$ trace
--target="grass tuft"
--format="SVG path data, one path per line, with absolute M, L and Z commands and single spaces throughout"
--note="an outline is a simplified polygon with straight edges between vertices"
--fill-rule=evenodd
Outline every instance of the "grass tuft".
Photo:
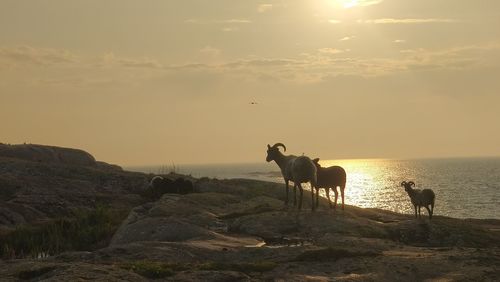
M 267 261 L 259 261 L 261 262 L 243 263 L 230 263 L 210 262 L 199 265 L 198 269 L 202 270 L 219 271 L 236 271 L 245 273 L 258 272 L 264 272 L 273 270 L 276 266 L 276 263 Z
M 54 255 L 66 251 L 91 251 L 106 246 L 114 233 L 126 215 L 124 212 L 114 210 L 104 206 L 98 206 L 94 210 L 88 211 L 76 211 L 74 218 L 62 218 L 50 221 L 45 223 L 32 226 L 19 226 L 13 231 L 6 234 L 0 235 L 0 257 L 7 258 L 21 258 L 30 257 L 35 258 Z
M 52 271 L 56 269 L 56 267 L 54 266 L 46 266 L 41 268 L 26 270 L 20 271 L 17 275 L 18 278 L 22 280 L 30 280 L 36 278 Z
M 175 275 L 175 273 L 188 270 L 193 270 L 197 271 L 201 270 L 210 271 L 235 271 L 248 274 L 254 272 L 264 272 L 272 270 L 276 267 L 276 263 L 265 261 L 250 263 L 232 263 L 210 262 L 196 264 L 166 263 L 151 261 L 137 261 L 122 264 L 121 268 L 134 272 L 144 277 L 152 279 L 159 279 Z
M 178 264 L 171 264 L 158 262 L 146 261 L 140 261 L 134 262 L 124 264 L 120 267 L 127 270 L 132 271 L 144 277 L 152 279 L 156 279 L 163 278 L 174 275 L 178 271 L 185 270 L 182 266 Z

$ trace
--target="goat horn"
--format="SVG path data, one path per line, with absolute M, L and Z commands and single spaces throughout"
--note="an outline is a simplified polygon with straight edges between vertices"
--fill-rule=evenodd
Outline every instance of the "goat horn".
M 406 184 L 406 181 L 403 181 L 403 183 L 402 181 L 400 185 L 403 186 Z
M 279 146 L 283 147 L 283 148 L 286 153 L 286 146 L 282 143 L 277 143 L 272 146 L 274 147 L 279 147 Z
M 415 186 L 415 183 L 413 181 L 409 181 L 408 184 L 412 186 Z

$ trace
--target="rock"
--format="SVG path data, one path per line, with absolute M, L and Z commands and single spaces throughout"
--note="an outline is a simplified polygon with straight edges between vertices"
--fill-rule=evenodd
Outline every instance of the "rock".
M 146 218 L 140 219 L 133 223 L 121 227 L 114 236 L 111 242 L 111 245 L 124 244 L 142 241 L 152 241 L 173 242 L 184 241 L 194 239 L 210 239 L 214 238 L 210 231 L 192 224 L 173 218 L 168 218 L 156 217 L 154 218 L 148 217 Z
M 10 145 L 0 145 L 1 148 L 9 147 L 8 152 L 0 156 L 0 230 L 13 230 L 17 224 L 33 224 L 67 216 L 73 216 L 75 212 L 94 209 L 98 205 L 108 205 L 118 209 L 128 209 L 145 201 L 139 194 L 147 187 L 148 176 L 144 174 L 124 171 L 100 165 L 96 166 L 76 165 L 74 164 L 91 164 L 92 157 L 77 150 L 67 149 L 62 149 L 61 157 L 75 153 L 76 157 L 64 158 L 43 158 L 48 161 L 40 162 L 28 160 L 32 157 L 22 155 L 31 145 L 18 145 L 22 147 L 20 155 L 16 150 L 11 150 Z M 41 156 L 49 156 L 60 149 L 32 147 L 42 151 Z M 12 152 L 17 153 L 11 157 L 4 157 Z M 26 158 L 11 158 L 14 156 Z M 90 162 L 79 161 L 86 159 Z M 38 154 L 36 150 L 33 156 Z M 72 164 L 66 164 L 67 160 Z
M 96 166 L 96 161 L 94 157 L 88 153 L 82 150 L 76 149 L 42 145 L 30 144 L 10 145 L 0 144 L 0 157 L 6 157 L 38 162 L 49 162 L 69 165 Z
M 187 282 L 194 281 L 204 281 L 208 282 L 213 281 L 213 282 L 228 281 L 249 281 L 250 277 L 246 274 L 234 271 L 187 271 L 178 274 L 170 278 L 173 281 L 183 281 Z

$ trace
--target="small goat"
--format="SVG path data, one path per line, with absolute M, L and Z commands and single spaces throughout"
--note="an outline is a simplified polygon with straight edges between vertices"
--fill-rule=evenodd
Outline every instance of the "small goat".
M 319 189 L 324 187 L 329 203 L 331 209 L 332 207 L 331 200 L 329 194 L 330 188 L 332 188 L 335 194 L 335 199 L 333 208 L 336 209 L 338 194 L 337 187 L 340 187 L 341 196 L 342 200 L 342 210 L 344 210 L 344 192 L 346 184 L 346 172 L 342 167 L 338 166 L 322 167 L 319 163 L 319 158 L 313 159 L 313 161 L 317 169 L 316 197 L 316 208 L 319 204 Z
M 411 187 L 416 185 L 413 181 L 404 181 L 400 183 L 405 189 L 408 194 L 415 209 L 415 216 L 417 219 L 417 206 L 418 208 L 418 217 L 421 217 L 421 207 L 425 207 L 428 211 L 429 219 L 432 219 L 433 212 L 435 200 L 435 193 L 430 189 L 424 189 L 422 190 L 418 189 L 414 189 Z M 429 208 L 430 205 L 430 210 Z
M 268 145 L 266 161 L 268 162 L 275 161 L 280 168 L 282 174 L 285 181 L 286 197 L 285 205 L 288 205 L 289 197 L 289 181 L 294 182 L 294 207 L 296 204 L 296 188 L 299 187 L 300 197 L 298 208 L 300 211 L 302 204 L 303 190 L 301 183 L 311 182 L 311 209 L 315 210 L 314 199 L 314 187 L 316 186 L 317 176 L 316 167 L 308 156 L 298 156 L 290 155 L 286 156 L 279 151 L 279 147 L 283 147 L 284 151 L 286 151 L 285 145 L 281 143 L 277 143 L 272 146 Z

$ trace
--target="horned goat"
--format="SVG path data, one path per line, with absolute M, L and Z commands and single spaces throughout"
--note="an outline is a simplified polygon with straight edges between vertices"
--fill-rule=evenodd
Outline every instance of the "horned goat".
M 285 155 L 279 151 L 279 147 L 283 147 L 284 151 L 286 151 L 285 145 L 281 143 L 277 143 L 272 146 L 268 145 L 266 161 L 268 162 L 275 161 L 280 168 L 283 177 L 285 181 L 286 198 L 285 205 L 288 205 L 289 197 L 289 181 L 294 182 L 294 207 L 296 204 L 296 189 L 299 188 L 300 196 L 298 208 L 300 210 L 302 205 L 303 189 L 301 183 L 305 183 L 310 182 L 311 186 L 311 209 L 315 210 L 314 199 L 314 188 L 316 185 L 317 176 L 316 167 L 308 156 L 303 156 Z
M 415 216 L 417 219 L 417 207 L 418 209 L 418 217 L 421 217 L 421 207 L 425 207 L 427 210 L 429 215 L 429 219 L 432 219 L 433 212 L 435 200 L 435 193 L 430 189 L 424 189 L 422 190 L 418 189 L 414 189 L 411 187 L 416 185 L 413 181 L 404 181 L 400 183 L 405 189 L 408 194 L 415 209 Z M 429 208 L 430 205 L 430 210 Z
M 342 200 L 342 210 L 344 210 L 344 192 L 346 184 L 346 172 L 342 167 L 338 166 L 322 167 L 319 163 L 319 158 L 312 160 L 317 169 L 317 182 L 315 187 L 316 189 L 316 208 L 319 204 L 319 189 L 324 188 L 328 199 L 330 208 L 332 208 L 331 200 L 329 194 L 330 188 L 332 188 L 335 194 L 335 199 L 333 208 L 335 209 L 337 204 L 338 194 L 337 187 L 340 187 L 340 191 Z

